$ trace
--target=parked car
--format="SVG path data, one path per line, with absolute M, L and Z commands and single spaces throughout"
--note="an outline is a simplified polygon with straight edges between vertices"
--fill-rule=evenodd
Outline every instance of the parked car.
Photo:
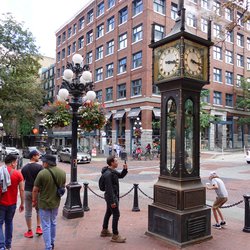
M 67 147 L 63 148 L 58 152 L 58 161 L 61 162 L 71 162 L 71 148 Z M 83 152 L 78 150 L 77 155 L 77 163 L 89 163 L 91 162 L 91 158 L 90 154 L 86 153 Z
M 22 153 L 23 157 L 23 158 L 27 158 L 28 160 L 30 152 L 34 150 L 37 150 L 41 155 L 40 149 L 39 151 L 38 147 L 34 146 L 28 146 L 24 148 Z
M 247 149 L 246 152 L 246 161 L 249 165 L 250 163 L 250 149 Z
M 18 156 L 20 155 L 20 151 L 15 147 L 9 147 L 3 146 L 2 148 L 2 152 L 4 159 L 5 157 L 6 156 L 10 154 L 13 154 Z
M 46 154 L 57 154 L 57 150 L 54 145 L 49 145 L 51 146 L 46 147 Z

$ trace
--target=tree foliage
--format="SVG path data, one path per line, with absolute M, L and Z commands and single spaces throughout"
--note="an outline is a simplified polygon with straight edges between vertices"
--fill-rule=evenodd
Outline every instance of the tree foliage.
M 2 85 L 0 93 L 0 109 L 6 133 L 10 133 L 15 136 L 29 134 L 33 125 L 38 111 L 41 107 L 43 96 L 43 92 L 38 82 L 38 71 L 41 66 L 39 63 L 40 56 L 38 52 L 38 49 L 35 44 L 35 40 L 30 32 L 24 29 L 22 24 L 18 22 L 9 14 L 5 14 L 0 21 L 0 78 Z M 14 128 L 8 124 L 13 124 L 13 120 L 18 126 Z

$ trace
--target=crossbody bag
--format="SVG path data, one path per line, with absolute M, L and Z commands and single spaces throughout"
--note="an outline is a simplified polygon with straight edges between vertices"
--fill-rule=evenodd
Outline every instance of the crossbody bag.
M 49 168 L 46 168 L 50 173 L 52 177 L 57 188 L 57 196 L 61 198 L 64 194 L 65 192 L 65 187 L 61 187 L 59 186 L 53 173 Z

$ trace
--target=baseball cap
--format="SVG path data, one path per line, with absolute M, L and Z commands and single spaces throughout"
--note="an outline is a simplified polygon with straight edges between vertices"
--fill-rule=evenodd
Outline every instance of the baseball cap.
M 29 159 L 32 159 L 33 156 L 39 155 L 39 152 L 36 150 L 32 150 L 29 154 Z

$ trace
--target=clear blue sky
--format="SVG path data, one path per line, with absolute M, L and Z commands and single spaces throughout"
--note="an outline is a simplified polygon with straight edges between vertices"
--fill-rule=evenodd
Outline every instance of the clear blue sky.
M 18 22 L 23 22 L 25 28 L 29 29 L 32 33 L 36 40 L 36 44 L 40 47 L 40 53 L 45 56 L 54 57 L 55 59 L 55 53 L 56 41 L 55 34 L 56 30 L 60 28 L 64 24 L 88 3 L 91 1 L 89 0 L 75 0 L 71 1 L 61 0 L 45 0 L 41 1 L 33 0 L 0 0 L 0 14 L 8 12 L 11 12 L 12 14 Z

